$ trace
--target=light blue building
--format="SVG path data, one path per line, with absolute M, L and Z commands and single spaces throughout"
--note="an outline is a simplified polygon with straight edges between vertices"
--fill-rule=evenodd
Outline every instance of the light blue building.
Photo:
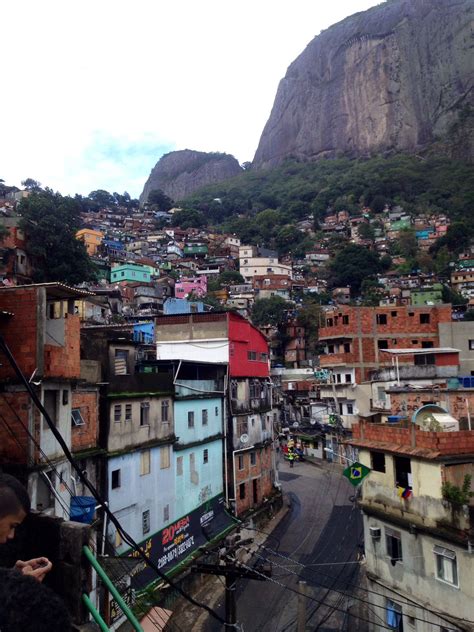
M 122 281 L 135 282 L 151 282 L 151 275 L 149 266 L 144 266 L 137 264 L 127 263 L 122 265 L 112 268 L 111 273 L 111 283 L 117 283 Z
M 176 314 L 195 313 L 199 313 L 204 312 L 204 303 L 201 301 L 189 301 L 185 299 L 173 298 L 168 298 L 165 302 L 163 306 L 163 311 L 164 315 Z
M 164 528 L 175 517 L 174 466 L 171 456 L 171 446 L 168 444 L 147 449 L 141 449 L 108 459 L 109 507 L 125 529 L 136 541 L 140 542 Z M 115 546 L 119 554 L 128 549 L 128 545 L 123 544 L 119 535 L 115 532 Z
M 173 451 L 174 461 L 176 497 L 175 504 L 177 515 L 185 515 L 209 500 L 223 493 L 223 440 L 222 399 L 215 397 L 207 398 L 195 395 L 181 400 L 175 399 L 174 407 L 175 431 L 177 438 Z

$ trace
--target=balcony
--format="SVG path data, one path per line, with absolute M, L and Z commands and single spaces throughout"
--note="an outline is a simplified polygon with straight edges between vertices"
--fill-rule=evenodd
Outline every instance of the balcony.
M 340 353 L 336 354 L 329 354 L 320 356 L 320 366 L 323 367 L 346 366 L 350 365 L 357 361 L 355 358 L 353 353 Z
M 398 371 L 395 367 L 383 367 L 370 373 L 370 381 L 383 382 L 396 381 L 400 380 L 403 381 L 413 379 L 441 379 L 457 377 L 459 369 L 457 365 L 448 366 L 426 365 L 411 365 L 407 366 L 399 365 Z
M 253 413 L 260 412 L 264 412 L 269 410 L 272 408 L 272 404 L 270 394 L 265 397 L 255 398 L 250 398 L 247 400 L 231 399 L 231 410 L 233 414 Z
M 163 393 L 170 394 L 174 393 L 173 377 L 169 374 L 147 373 L 133 373 L 135 374 L 117 375 L 112 375 L 109 379 L 109 393 L 119 394 L 120 393 Z

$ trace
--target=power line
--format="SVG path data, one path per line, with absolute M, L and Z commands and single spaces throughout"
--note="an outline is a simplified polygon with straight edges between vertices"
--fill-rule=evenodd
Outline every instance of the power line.
M 11 410 L 15 415 L 27 434 L 34 443 L 42 455 L 45 460 L 59 478 L 59 473 L 55 466 L 49 459 L 42 449 L 40 445 L 11 405 L 6 397 L 2 394 L 5 401 Z M 59 503 L 65 515 L 70 517 L 70 509 L 65 503 L 60 494 L 56 494 L 53 483 L 49 478 L 46 473 L 40 471 L 46 483 L 51 490 L 54 496 Z M 29 453 L 27 446 L 23 445 L 4 416 L 0 414 L 0 418 L 17 444 L 26 454 L 28 460 L 33 465 L 33 460 Z M 159 625 L 151 614 L 138 605 L 136 599 L 133 606 L 138 608 L 143 615 L 148 617 L 157 630 Z M 168 621 L 168 624 L 163 618 L 163 625 L 160 620 L 159 627 L 163 629 L 164 625 L 168 625 L 168 629 L 172 630 Z M 130 572 L 123 562 L 120 562 L 122 570 L 127 574 Z M 66 482 L 62 482 L 72 497 L 74 494 Z M 95 554 L 97 555 L 96 547 L 92 540 L 89 543 Z M 114 576 L 114 580 L 121 579 L 122 576 Z M 120 560 L 119 556 L 116 560 Z
M 221 623 L 226 623 L 219 614 L 205 604 L 199 602 L 192 597 L 177 584 L 166 576 L 150 558 L 147 554 L 124 529 L 113 513 L 110 510 L 95 487 L 83 474 L 80 468 L 76 462 L 61 434 L 56 427 L 46 410 L 19 367 L 14 357 L 5 341 L 3 336 L 0 335 L 0 347 L 7 357 L 17 376 L 29 392 L 33 402 L 43 416 L 48 426 L 61 447 L 67 459 L 71 464 L 83 483 L 89 490 L 99 504 L 102 504 L 105 512 L 122 537 L 138 554 L 149 567 L 165 582 L 172 587 L 191 603 L 206 610 L 210 615 Z

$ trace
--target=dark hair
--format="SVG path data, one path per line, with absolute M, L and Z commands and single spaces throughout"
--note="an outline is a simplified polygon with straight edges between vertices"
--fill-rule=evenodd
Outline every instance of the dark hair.
M 15 477 L 7 474 L 0 474 L 0 518 L 4 518 L 8 515 L 17 514 L 22 508 L 27 514 L 30 511 L 31 505 L 27 490 L 25 488 Z
M 19 571 L 0 569 L 0 628 L 2 632 L 24 632 L 28 631 L 41 632 L 71 632 L 71 623 L 69 615 L 63 602 L 57 594 L 34 578 L 22 575 Z

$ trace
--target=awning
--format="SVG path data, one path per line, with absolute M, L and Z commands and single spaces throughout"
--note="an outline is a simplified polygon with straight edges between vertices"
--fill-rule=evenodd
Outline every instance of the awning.
M 454 348 L 445 347 L 441 348 L 413 348 L 391 349 L 379 349 L 380 352 L 387 353 L 391 355 L 397 356 L 406 355 L 416 355 L 437 354 L 441 354 L 446 353 L 450 354 L 455 353 L 460 353 L 460 350 Z

